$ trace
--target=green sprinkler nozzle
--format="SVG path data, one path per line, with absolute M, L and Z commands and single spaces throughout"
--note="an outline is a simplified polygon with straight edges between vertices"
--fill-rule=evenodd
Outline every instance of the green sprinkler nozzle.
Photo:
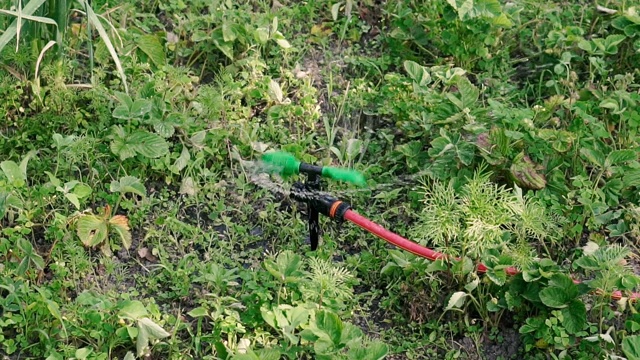
M 262 162 L 268 166 L 268 171 L 277 173 L 284 177 L 286 177 L 300 173 L 315 174 L 336 180 L 348 182 L 361 186 L 366 184 L 366 180 L 362 174 L 354 170 L 327 166 L 318 166 L 301 162 L 295 158 L 292 154 L 285 152 L 270 152 L 262 155 Z

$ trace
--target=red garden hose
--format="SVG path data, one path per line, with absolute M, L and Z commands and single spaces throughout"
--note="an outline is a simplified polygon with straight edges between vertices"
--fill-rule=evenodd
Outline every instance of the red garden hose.
M 403 237 L 384 228 L 378 224 L 360 215 L 352 210 L 347 209 L 342 216 L 344 219 L 349 221 L 378 237 L 392 244 L 416 255 L 433 261 L 448 257 L 444 254 L 420 245 Z M 504 270 L 509 275 L 515 275 L 520 272 L 514 267 L 509 267 Z M 616 291 L 611 294 L 611 299 L 618 300 L 622 298 L 622 292 Z M 487 271 L 487 267 L 483 264 L 479 264 L 477 268 L 477 272 L 484 273 Z M 633 293 L 629 296 L 631 300 L 636 300 L 640 299 L 640 293 Z M 335 209 L 340 202 L 335 202 L 330 215 L 332 217 L 336 216 Z M 579 284 L 581 281 L 573 279 L 574 283 Z

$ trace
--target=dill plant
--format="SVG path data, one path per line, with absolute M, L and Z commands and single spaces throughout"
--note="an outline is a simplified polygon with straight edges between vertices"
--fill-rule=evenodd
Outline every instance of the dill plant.
M 413 228 L 412 237 L 425 245 L 431 246 L 444 253 L 462 257 L 481 258 L 493 249 L 513 258 L 515 264 L 522 266 L 532 261 L 533 243 L 538 243 L 548 251 L 546 243 L 555 241 L 560 232 L 557 218 L 553 216 L 539 203 L 523 195 L 522 190 L 516 186 L 512 189 L 492 182 L 490 172 L 481 167 L 457 189 L 452 180 L 445 184 L 436 179 L 430 184 L 422 184 L 421 191 L 424 195 L 423 201 L 424 206 L 419 215 L 418 225 Z

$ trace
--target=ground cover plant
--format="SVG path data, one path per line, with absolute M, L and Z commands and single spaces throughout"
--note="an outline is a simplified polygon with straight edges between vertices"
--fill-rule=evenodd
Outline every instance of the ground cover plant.
M 0 354 L 7 359 L 599 359 L 640 359 L 640 317 L 635 292 L 639 292 L 640 172 L 638 145 L 640 122 L 640 2 L 626 0 L 561 2 L 477 0 L 391 1 L 187 0 L 137 1 L 0 0 Z M 321 218 L 322 234 L 318 250 L 310 252 L 306 205 L 279 191 L 300 178 L 261 177 L 257 159 L 272 150 L 283 150 L 306 162 L 354 169 L 366 176 L 366 187 L 328 181 L 324 190 L 352 204 L 355 210 L 393 231 L 456 258 L 431 261 L 393 247 L 354 226 Z

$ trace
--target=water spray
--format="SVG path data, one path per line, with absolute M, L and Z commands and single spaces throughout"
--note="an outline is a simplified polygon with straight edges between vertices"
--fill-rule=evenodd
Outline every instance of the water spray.
M 310 235 L 311 249 L 315 251 L 317 249 L 320 230 L 319 223 L 319 214 L 322 214 L 338 222 L 348 221 L 391 244 L 415 255 L 432 261 L 449 259 L 446 254 L 438 252 L 407 239 L 387 229 L 354 211 L 350 204 L 321 191 L 321 177 L 347 182 L 360 186 L 366 185 L 365 177 L 360 173 L 354 170 L 325 166 L 318 166 L 302 162 L 296 159 L 294 155 L 284 152 L 269 152 L 262 155 L 263 168 L 269 173 L 277 174 L 285 178 L 300 174 L 307 175 L 305 183 L 295 182 L 290 191 L 285 192 L 293 199 L 307 203 L 309 210 L 308 222 Z M 503 270 L 510 276 L 518 274 L 519 270 L 514 267 L 509 267 Z M 623 296 L 622 291 L 616 291 L 609 295 L 614 300 L 620 300 Z M 484 273 L 489 269 L 483 264 L 478 264 L 475 270 L 479 273 Z M 640 293 L 634 293 L 629 294 L 629 300 L 640 300 Z M 574 283 L 579 284 L 579 280 L 573 279 Z M 271 190 L 278 187 L 272 185 Z

